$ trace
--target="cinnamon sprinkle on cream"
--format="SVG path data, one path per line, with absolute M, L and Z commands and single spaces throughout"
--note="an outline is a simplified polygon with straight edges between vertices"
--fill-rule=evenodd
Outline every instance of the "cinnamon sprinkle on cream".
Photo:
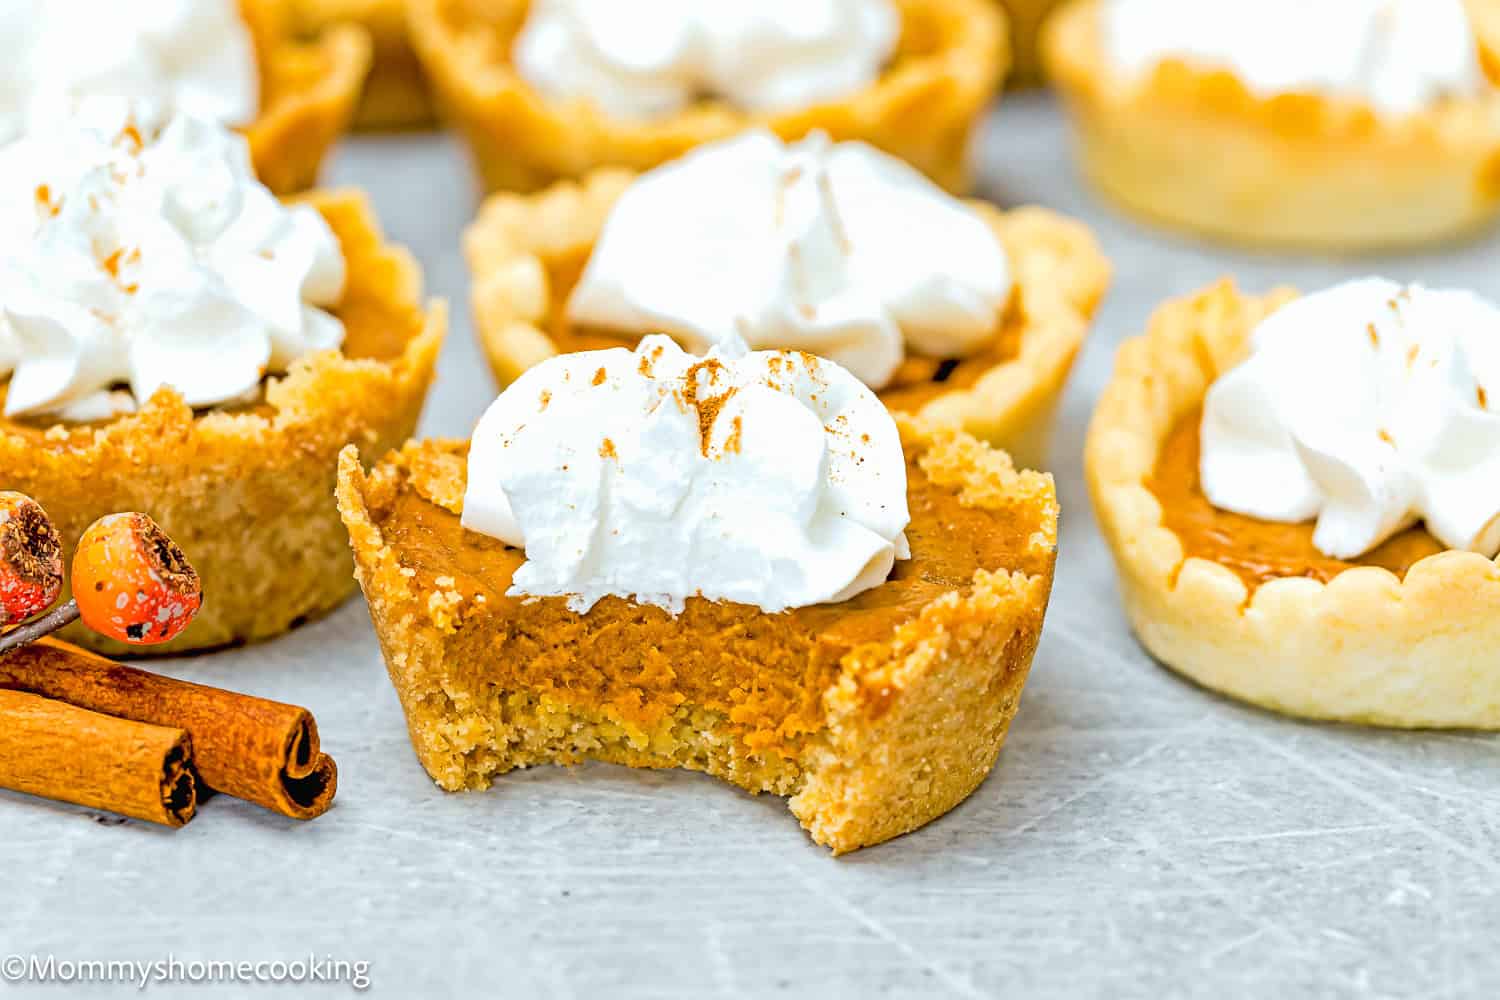
M 714 358 L 706 358 L 689 367 L 684 375 L 683 403 L 685 407 L 695 409 L 698 414 L 701 455 L 708 458 L 713 427 L 722 408 L 735 393 L 734 388 L 720 395 L 705 399 L 700 397 L 700 374 L 707 374 L 707 384 L 713 385 L 723 371 L 723 364 Z
M 598 386 L 604 383 L 607 378 L 607 369 L 601 366 L 596 372 L 591 383 L 594 386 Z
M 740 454 L 743 425 L 742 417 L 738 415 L 732 419 L 730 432 L 723 445 L 724 454 Z
M 599 452 L 600 457 L 606 459 L 618 459 L 618 455 L 614 443 L 609 437 L 605 437 L 602 441 Z

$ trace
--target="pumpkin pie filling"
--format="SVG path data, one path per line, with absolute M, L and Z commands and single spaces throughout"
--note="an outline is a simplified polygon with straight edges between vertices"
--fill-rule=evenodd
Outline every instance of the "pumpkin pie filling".
M 523 599 L 505 596 L 526 553 L 460 526 L 465 456 L 461 445 L 425 448 L 412 459 L 410 475 L 368 495 L 371 518 L 417 590 L 466 604 L 449 670 L 466 676 L 450 685 L 455 690 L 472 689 L 476 683 L 496 691 L 530 690 L 579 707 L 607 706 L 622 723 L 649 729 L 686 704 L 722 715 L 725 729 L 754 751 L 795 757 L 801 737 L 824 726 L 823 695 L 838 677 L 843 656 L 860 645 L 886 639 L 942 595 L 965 590 L 981 567 L 1044 574 L 1050 556 L 1033 545 L 1043 512 L 1025 495 L 999 510 L 965 504 L 957 490 L 934 483 L 920 463 L 908 458 L 909 541 L 913 558 L 899 561 L 886 582 L 847 601 L 768 614 L 752 606 L 690 598 L 680 616 L 616 597 L 603 598 L 584 614 L 571 612 L 562 598 Z
M 1446 548 L 1419 525 L 1397 534 L 1355 561 L 1344 561 L 1324 555 L 1313 545 L 1314 522 L 1292 524 L 1266 521 L 1218 509 L 1203 494 L 1199 478 L 1201 410 L 1195 410 L 1176 424 L 1165 443 L 1148 487 L 1162 506 L 1164 526 L 1179 538 L 1185 558 L 1200 558 L 1223 565 L 1237 574 L 1252 591 L 1260 585 L 1278 578 L 1305 577 L 1326 583 L 1344 571 L 1362 566 L 1382 567 L 1402 578 L 1415 563 Z
M 1019 284 L 1012 291 L 997 334 L 982 349 L 962 358 L 936 358 L 909 352 L 887 385 L 876 393 L 890 410 L 912 412 L 945 392 L 970 388 L 988 371 L 1019 356 L 1021 338 L 1029 320 Z M 620 347 L 632 349 L 648 331 L 623 331 L 571 323 L 567 315 L 567 303 L 587 264 L 593 248 L 589 247 L 569 253 L 545 257 L 550 293 L 547 332 L 559 354 Z

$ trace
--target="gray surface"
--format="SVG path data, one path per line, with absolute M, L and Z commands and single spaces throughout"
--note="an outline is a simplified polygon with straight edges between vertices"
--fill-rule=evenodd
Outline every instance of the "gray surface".
M 1035 98 L 1006 105 L 986 141 L 985 192 L 1006 202 L 1038 201 L 1093 221 L 1118 269 L 1115 287 L 1070 387 L 1055 455 L 1066 520 L 1055 598 L 1022 709 L 993 776 L 964 806 L 918 833 L 837 861 L 810 843 L 778 798 L 752 798 L 706 777 L 592 765 L 511 775 L 488 793 L 447 797 L 433 788 L 413 756 L 361 601 L 274 643 L 172 665 L 178 674 L 310 706 L 343 773 L 338 806 L 322 820 L 301 826 L 227 799 L 209 802 L 191 826 L 174 834 L 142 824 L 102 825 L 84 811 L 0 793 L 0 954 L 39 952 L 70 958 L 294 959 L 310 953 L 370 961 L 375 991 L 390 996 L 758 995 L 1163 996 L 1213 994 L 1478 997 L 1500 993 L 1500 741 L 1472 734 L 1401 734 L 1290 722 L 1211 696 L 1157 667 L 1130 639 L 1084 491 L 1079 456 L 1092 400 L 1107 377 L 1115 343 L 1139 329 L 1154 303 L 1232 272 L 1257 290 L 1285 280 L 1310 288 L 1369 270 L 1500 294 L 1500 241 L 1443 254 L 1350 267 L 1223 254 L 1146 233 L 1107 213 L 1077 186 L 1051 105 Z M 424 430 L 462 436 L 493 394 L 471 338 L 458 236 L 476 201 L 461 154 L 446 141 L 414 137 L 351 142 L 335 167 L 336 180 L 370 187 L 390 232 L 422 257 L 434 291 L 454 301 L 456 319 Z

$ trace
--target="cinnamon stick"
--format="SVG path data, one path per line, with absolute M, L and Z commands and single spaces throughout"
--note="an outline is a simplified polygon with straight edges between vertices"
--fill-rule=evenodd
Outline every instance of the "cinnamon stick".
M 196 811 L 197 791 L 192 768 L 192 747 L 189 735 L 180 729 L 121 719 L 25 692 L 0 689 L 0 787 L 95 808 L 176 828 L 192 819 Z
M 0 656 L 0 687 L 26 691 L 95 712 L 136 722 L 181 729 L 191 733 L 199 779 L 206 788 L 249 801 L 295 819 L 312 819 L 328 810 L 337 789 L 337 768 L 331 757 L 321 752 L 315 719 L 306 709 L 158 675 L 112 661 L 50 637 Z

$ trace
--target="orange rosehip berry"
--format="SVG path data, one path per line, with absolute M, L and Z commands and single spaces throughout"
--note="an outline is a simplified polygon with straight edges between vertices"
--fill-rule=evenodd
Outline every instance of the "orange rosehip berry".
M 11 491 L 0 491 L 0 626 L 10 625 L 24 620 L 50 607 L 60 595 L 63 580 L 60 537 L 50 519 L 41 506 L 24 494 Z
M 141 513 L 118 513 L 105 516 L 90 526 L 79 541 L 72 563 L 71 578 L 74 598 L 84 623 L 101 635 L 131 644 L 159 644 L 174 638 L 190 623 L 201 606 L 201 580 L 181 550 L 149 516 Z

